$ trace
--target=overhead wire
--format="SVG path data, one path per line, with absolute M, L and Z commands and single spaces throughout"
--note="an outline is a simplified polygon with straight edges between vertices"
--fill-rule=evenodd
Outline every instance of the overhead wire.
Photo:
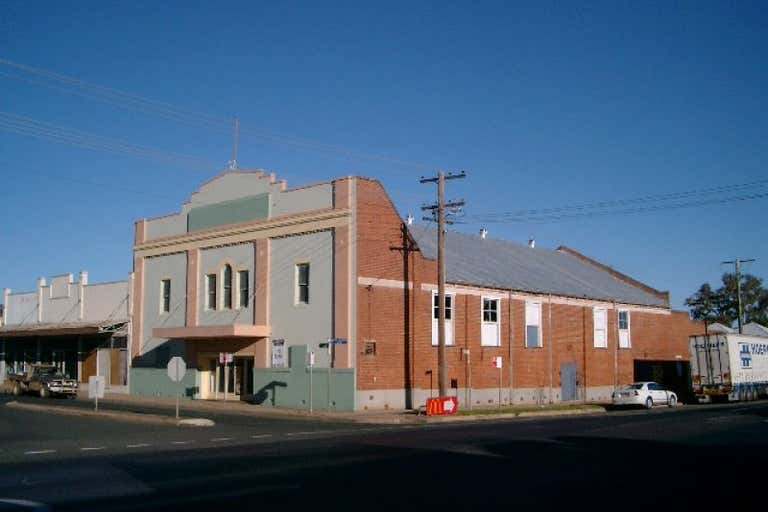
M 461 224 L 496 223 L 548 223 L 583 218 L 641 213 L 648 212 L 700 207 L 727 203 L 760 199 L 768 197 L 768 192 L 754 192 L 738 195 L 729 195 L 725 197 L 705 198 L 713 194 L 734 193 L 741 191 L 758 189 L 768 184 L 768 180 L 759 180 L 746 183 L 682 192 L 585 204 L 535 210 L 522 210 L 515 212 L 495 212 L 468 214 L 455 222 Z M 678 202 L 674 199 L 697 198 L 687 201 Z M 644 206 L 631 206 L 640 203 Z M 647 203 L 662 203 L 648 205 Z
M 73 77 L 18 63 L 0 57 L 0 64 L 11 68 L 18 72 L 30 74 L 42 79 L 38 80 L 12 73 L 0 72 L 1 76 L 100 101 L 120 108 L 140 111 L 147 114 L 152 114 L 189 125 L 211 128 L 221 132 L 230 132 L 232 125 L 232 119 L 181 108 L 168 103 L 147 98 L 116 89 L 90 83 Z M 422 163 L 403 160 L 382 155 L 352 150 L 342 146 L 324 143 L 305 138 L 279 134 L 265 130 L 243 127 L 239 133 L 243 135 L 250 135 L 268 141 L 296 149 L 328 153 L 350 159 L 376 161 L 387 163 L 406 168 L 427 170 L 435 167 Z M 49 84 L 46 80 L 55 82 L 60 85 Z

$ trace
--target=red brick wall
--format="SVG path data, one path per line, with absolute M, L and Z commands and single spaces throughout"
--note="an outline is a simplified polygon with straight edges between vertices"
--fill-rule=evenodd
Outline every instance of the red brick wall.
M 549 388 L 551 373 L 552 387 L 560 387 L 560 364 L 576 363 L 579 387 L 613 386 L 615 357 L 618 361 L 618 383 L 626 383 L 634 380 L 634 359 L 674 361 L 679 354 L 687 361 L 688 335 L 703 332 L 702 325 L 690 321 L 685 313 L 662 314 L 636 311 L 630 313 L 632 349 L 617 349 L 617 313 L 608 305 L 608 348 L 593 348 L 593 309 L 592 305 L 552 304 L 550 322 L 548 296 L 533 299 L 542 303 L 542 348 L 525 349 L 525 300 L 512 299 L 512 328 L 510 333 L 509 298 L 502 299 L 500 306 L 501 347 L 481 347 L 481 296 L 458 293 L 454 304 L 455 345 L 447 348 L 449 378 L 458 380 L 458 387 L 466 387 L 467 366 L 463 349 L 470 349 L 472 388 L 497 388 L 499 381 L 498 371 L 490 363 L 495 356 L 503 356 L 502 387 L 510 386 L 510 335 L 512 340 L 512 388 Z M 423 283 L 434 285 L 437 280 L 436 261 L 424 259 L 419 251 L 407 251 L 407 268 L 403 255 L 402 222 L 379 182 L 359 178 L 357 182 L 357 272 L 360 277 L 374 279 L 372 285 L 357 285 L 358 390 L 417 388 L 430 389 L 430 371 L 434 390 L 438 387 L 437 350 L 431 343 L 431 291 L 420 289 Z M 376 340 L 376 355 L 366 355 L 362 352 L 366 340 Z M 413 284 L 407 294 L 402 284 L 406 278 Z M 488 294 L 509 296 L 506 292 L 489 290 Z

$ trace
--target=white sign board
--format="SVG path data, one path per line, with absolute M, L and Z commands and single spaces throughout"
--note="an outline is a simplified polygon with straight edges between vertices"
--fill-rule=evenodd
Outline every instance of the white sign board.
M 167 372 L 169 377 L 172 382 L 181 382 L 186 373 L 187 367 L 185 362 L 182 358 L 178 356 L 174 356 L 169 360 L 167 367 Z
M 227 353 L 221 352 L 223 353 L 219 353 L 219 363 L 222 364 L 228 364 L 233 362 L 233 354 L 231 353 Z
M 308 355 L 309 355 L 309 361 L 308 359 L 309 365 L 310 367 L 314 367 L 315 363 L 315 354 L 312 350 Z
M 105 377 L 103 376 L 96 375 L 89 377 L 88 388 L 88 394 L 89 398 L 103 398 L 104 396 L 106 384 Z
M 271 367 L 276 368 L 287 368 L 287 363 L 285 355 L 285 339 L 272 339 L 271 363 Z
M 493 361 L 493 366 L 497 368 L 501 369 L 503 364 L 502 361 L 502 357 L 500 356 L 496 356 Z

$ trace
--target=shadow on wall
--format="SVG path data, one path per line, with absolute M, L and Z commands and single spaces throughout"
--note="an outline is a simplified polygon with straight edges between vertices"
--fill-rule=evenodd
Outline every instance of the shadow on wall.
M 278 387 L 287 388 L 287 383 L 283 381 L 272 381 L 265 385 L 255 392 L 251 402 L 257 405 L 261 405 L 268 401 L 271 406 L 276 406 L 276 396 Z

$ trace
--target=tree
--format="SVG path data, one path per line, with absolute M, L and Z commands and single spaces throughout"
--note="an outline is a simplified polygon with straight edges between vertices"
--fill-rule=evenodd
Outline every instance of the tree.
M 719 322 L 731 327 L 738 320 L 738 302 L 736 277 L 734 273 L 725 273 L 722 277 L 723 286 L 713 291 L 709 283 L 704 283 L 696 293 L 686 299 L 685 304 L 691 308 L 691 317 L 696 320 L 700 320 L 708 322 Z M 755 322 L 765 325 L 768 321 L 768 290 L 763 287 L 761 279 L 751 274 L 741 274 L 741 294 L 743 323 Z

